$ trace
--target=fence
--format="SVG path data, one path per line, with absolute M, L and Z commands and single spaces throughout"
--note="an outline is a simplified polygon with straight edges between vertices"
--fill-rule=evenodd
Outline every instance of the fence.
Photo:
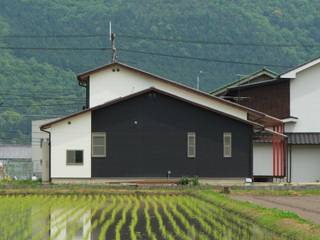
M 32 159 L 11 159 L 9 160 L 3 159 L 1 160 L 0 161 L 0 179 L 3 179 L 7 177 L 18 179 L 22 180 L 31 179 L 31 178 L 33 174 L 33 164 L 31 160 Z

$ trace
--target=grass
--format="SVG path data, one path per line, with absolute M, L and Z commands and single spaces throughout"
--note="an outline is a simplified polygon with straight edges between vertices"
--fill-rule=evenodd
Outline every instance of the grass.
M 245 195 L 253 195 L 262 196 L 266 195 L 275 196 L 305 196 L 320 195 L 320 187 L 319 185 L 319 189 L 311 189 L 291 190 L 257 190 L 237 189 L 232 189 L 232 194 Z
M 281 233 L 283 238 L 291 239 L 318 240 L 320 239 L 320 226 L 312 223 L 300 217 L 296 214 L 288 211 L 284 211 L 277 209 L 264 208 L 258 205 L 246 202 L 241 202 L 230 198 L 212 191 L 204 190 L 206 191 L 201 191 L 200 196 L 207 201 L 211 202 L 236 214 L 247 219 L 250 219 L 257 224 L 266 228 L 270 231 L 277 233 Z

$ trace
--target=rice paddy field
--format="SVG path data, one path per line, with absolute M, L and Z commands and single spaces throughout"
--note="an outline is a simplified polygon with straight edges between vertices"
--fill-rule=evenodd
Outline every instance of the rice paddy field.
M 216 204 L 214 200 L 209 195 L 201 194 L 192 194 L 176 192 L 165 192 L 144 192 L 140 193 L 132 192 L 123 193 L 97 194 L 43 195 L 39 194 L 33 195 L 4 195 L 0 197 L 0 238 L 9 240 L 30 239 L 40 240 L 45 239 L 87 239 L 99 240 L 110 239 L 130 239 L 134 240 L 143 239 L 155 240 L 160 239 L 176 240 L 202 239 L 206 240 L 235 239 L 282 239 L 270 230 L 265 229 L 236 213 L 228 210 Z

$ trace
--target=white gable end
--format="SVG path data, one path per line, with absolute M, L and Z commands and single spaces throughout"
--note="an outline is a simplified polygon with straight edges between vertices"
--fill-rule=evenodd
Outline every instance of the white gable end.
M 320 132 L 320 125 L 318 120 L 320 116 L 320 64 L 316 64 L 298 73 L 295 78 L 290 81 L 290 114 L 293 116 L 299 118 L 295 124 L 289 124 L 286 128 L 287 131 L 300 132 Z
M 91 178 L 91 112 L 86 112 L 86 113 L 72 117 L 66 121 L 61 121 L 54 125 L 50 128 L 51 136 L 51 178 Z M 84 160 L 82 165 L 67 165 L 67 150 L 83 150 L 83 158 Z
M 316 59 L 311 61 L 296 68 L 285 73 L 279 76 L 282 78 L 290 78 L 292 79 L 297 77 L 297 74 L 316 65 L 320 63 L 320 58 L 318 58 Z
M 134 71 L 121 66 L 115 66 L 90 74 L 90 108 L 118 98 L 122 97 L 153 87 L 158 89 L 175 95 L 185 99 L 202 105 L 215 110 L 243 119 L 247 120 L 247 111 L 240 109 L 235 106 L 229 105 L 210 97 L 196 93 L 165 81 L 161 81 L 155 77 L 149 76 L 145 74 Z

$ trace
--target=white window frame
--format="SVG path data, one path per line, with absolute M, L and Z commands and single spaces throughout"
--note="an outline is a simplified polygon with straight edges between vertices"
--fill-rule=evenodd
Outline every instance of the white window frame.
M 77 165 L 75 166 L 83 165 L 84 163 L 84 150 L 82 149 L 67 149 L 66 152 L 66 165 L 68 166 L 72 166 Z M 82 153 L 82 163 L 75 163 L 77 162 L 73 163 L 68 163 L 68 151 L 72 151 L 76 152 L 77 151 L 81 151 Z
M 223 135 L 223 156 L 226 158 L 231 158 L 232 156 L 232 133 L 230 132 L 224 132 Z
M 187 135 L 187 157 L 190 158 L 196 158 L 196 133 L 194 132 L 188 132 Z M 190 148 L 194 148 L 193 153 L 193 154 L 191 153 Z M 194 138 L 194 143 L 191 142 L 191 138 Z
M 106 142 L 107 134 L 104 132 L 93 132 L 92 135 L 92 157 L 106 157 Z M 103 137 L 104 141 L 103 145 L 94 145 L 94 137 Z M 103 147 L 104 153 L 102 154 L 94 154 L 94 147 Z

